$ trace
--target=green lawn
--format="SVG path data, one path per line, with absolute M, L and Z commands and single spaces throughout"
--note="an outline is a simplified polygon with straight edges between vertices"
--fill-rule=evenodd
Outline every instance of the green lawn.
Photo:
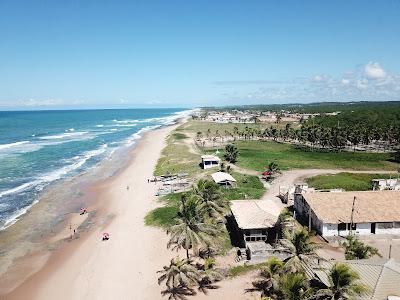
M 251 199 L 260 199 L 265 191 L 264 187 L 260 180 L 257 176 L 244 175 L 239 173 L 234 172 L 231 174 L 237 181 L 237 187 L 232 189 L 222 189 L 224 194 L 226 198 L 230 200 Z
M 339 174 L 323 175 L 316 176 L 306 179 L 308 185 L 317 189 L 326 189 L 341 188 L 347 191 L 359 191 L 372 190 L 371 180 L 375 178 L 390 178 L 390 174 L 367 174 L 345 173 L 337 173 Z
M 234 144 L 236 144 L 240 153 L 237 164 L 242 167 L 259 171 L 263 171 L 271 161 L 277 162 L 281 169 L 323 168 L 332 169 L 342 168 L 352 170 L 372 170 L 376 169 L 389 170 L 396 170 L 400 165 L 389 161 L 390 157 L 389 153 L 329 152 L 320 152 L 297 148 L 293 145 L 287 144 L 283 144 L 271 141 L 239 141 Z

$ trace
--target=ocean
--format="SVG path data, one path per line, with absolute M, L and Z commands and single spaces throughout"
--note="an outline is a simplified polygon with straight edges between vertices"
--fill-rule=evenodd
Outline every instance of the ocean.
M 113 109 L 108 110 L 85 110 L 51 111 L 0 112 L 0 230 L 10 227 L 38 201 L 40 195 L 46 191 L 50 186 L 64 179 L 76 176 L 98 165 L 105 160 L 110 160 L 122 149 L 129 149 L 135 144 L 144 132 L 173 123 L 178 118 L 188 114 L 188 110 L 178 109 Z

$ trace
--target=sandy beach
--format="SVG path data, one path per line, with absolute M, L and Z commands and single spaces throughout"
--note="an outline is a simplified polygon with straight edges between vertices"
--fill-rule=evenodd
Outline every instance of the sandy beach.
M 166 249 L 167 237 L 163 230 L 145 226 L 144 217 L 148 211 L 159 205 L 155 196 L 156 185 L 147 181 L 152 176 L 155 165 L 165 144 L 165 138 L 176 126 L 169 126 L 146 134 L 132 152 L 132 158 L 128 166 L 117 175 L 94 187 L 91 192 L 97 194 L 96 222 L 92 229 L 87 232 L 78 233 L 79 238 L 66 243 L 53 253 L 42 269 L 29 278 L 12 292 L 6 295 L 1 299 L 159 299 L 161 288 L 157 283 L 157 276 L 156 272 L 176 254 Z M 110 240 L 102 242 L 101 237 L 103 232 L 110 232 Z M 68 230 L 60 233 L 60 238 L 68 236 Z M 74 222 L 78 222 L 77 217 L 73 215 Z

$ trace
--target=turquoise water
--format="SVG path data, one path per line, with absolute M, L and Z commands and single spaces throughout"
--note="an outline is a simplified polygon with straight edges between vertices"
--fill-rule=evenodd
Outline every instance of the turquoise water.
M 7 228 L 17 221 L 37 199 L 40 193 L 51 184 L 64 178 L 76 175 L 94 166 L 102 160 L 111 158 L 117 149 L 128 148 L 135 144 L 143 132 L 172 123 L 178 118 L 188 112 L 181 109 L 132 109 L 130 110 L 95 110 L 12 112 L 0 112 L 0 229 Z

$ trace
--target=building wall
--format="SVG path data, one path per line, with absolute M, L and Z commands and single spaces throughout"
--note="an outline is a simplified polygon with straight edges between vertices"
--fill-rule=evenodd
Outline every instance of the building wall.
M 395 235 L 400 234 L 400 222 L 392 222 L 390 223 L 375 223 L 375 234 L 391 234 Z M 341 236 L 346 236 L 350 234 L 350 229 L 349 231 L 346 225 L 346 230 L 341 230 L 340 233 L 338 231 L 338 224 L 328 224 L 323 224 L 322 236 L 328 237 L 331 236 L 338 236 L 338 233 Z M 358 235 L 372 235 L 371 230 L 371 223 L 358 223 L 355 230 L 353 230 L 353 234 Z
M 304 224 L 308 226 L 309 222 L 309 215 L 311 215 L 311 228 L 321 235 L 326 237 L 333 236 L 345 236 L 350 235 L 349 224 L 346 225 L 346 230 L 341 230 L 338 233 L 338 224 L 334 224 L 324 223 L 320 220 L 310 208 L 308 204 L 300 193 L 295 192 L 294 201 L 294 206 L 296 213 L 296 218 L 302 220 Z M 399 217 L 399 221 L 393 222 L 384 222 L 386 223 L 379 222 L 375 223 L 375 234 L 391 234 L 396 235 L 400 234 L 400 215 Z M 353 234 L 360 235 L 367 235 L 371 234 L 371 223 L 358 223 L 355 230 L 352 230 Z
M 207 169 L 215 167 L 218 167 L 219 166 L 219 162 L 215 160 L 202 159 L 204 160 L 202 160 L 203 169 Z

